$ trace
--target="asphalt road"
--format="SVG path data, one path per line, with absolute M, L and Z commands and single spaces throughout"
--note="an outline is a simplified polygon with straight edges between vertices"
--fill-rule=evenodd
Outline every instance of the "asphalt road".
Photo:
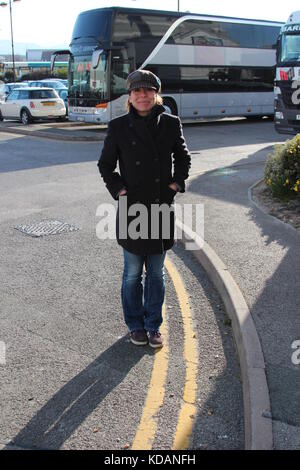
M 101 148 L 100 143 L 59 142 L 0 133 L 0 231 L 1 235 L 0 264 L 1 286 L 0 339 L 6 346 L 5 364 L 0 364 L 2 390 L 1 407 L 0 444 L 5 448 L 96 449 L 120 449 L 141 445 L 156 449 L 169 449 L 189 438 L 188 448 L 213 449 L 242 449 L 244 444 L 242 392 L 239 367 L 230 325 L 218 295 L 193 257 L 179 245 L 168 253 L 169 261 L 166 278 L 165 326 L 166 348 L 155 354 L 149 347 L 137 348 L 130 343 L 123 321 L 119 290 L 122 271 L 122 253 L 114 240 L 99 240 L 96 235 L 96 212 L 98 204 L 112 202 L 97 172 L 96 162 Z M 250 123 L 243 121 L 186 126 L 184 130 L 188 144 L 193 153 L 191 178 L 188 192 L 178 196 L 178 202 L 198 202 L 201 197 L 202 177 L 209 170 L 220 169 L 220 178 L 227 177 L 224 167 L 234 164 L 256 165 L 260 172 L 266 155 L 262 150 L 283 139 L 274 134 L 272 122 Z M 57 219 L 76 226 L 79 231 L 32 239 L 14 228 L 21 224 L 30 224 L 45 219 Z M 186 373 L 190 366 L 185 354 L 188 323 L 196 345 L 194 353 L 194 394 L 191 412 L 183 421 L 181 415 L 187 383 Z M 206 225 L 215 227 L 212 203 Z M 148 427 L 141 427 L 145 413 L 149 413 Z M 162 402 L 155 411 L 155 399 L 162 396 Z M 166 371 L 157 379 L 154 374 L 156 369 Z M 208 227 L 209 238 L 214 238 L 214 232 Z M 180 300 L 186 295 L 186 308 Z

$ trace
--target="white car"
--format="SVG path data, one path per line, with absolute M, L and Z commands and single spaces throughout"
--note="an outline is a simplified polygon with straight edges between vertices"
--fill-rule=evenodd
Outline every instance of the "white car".
M 0 102 L 0 120 L 7 119 L 15 119 L 20 120 L 25 126 L 36 119 L 54 119 L 63 120 L 66 115 L 66 109 L 63 100 L 58 95 L 54 89 L 50 88 L 29 87 L 25 88 L 14 89 L 7 97 L 4 102 Z
M 15 83 L 10 83 L 4 84 L 6 83 L 1 83 L 0 88 L 0 99 L 3 100 L 13 91 L 13 89 L 22 87 L 27 86 L 21 82 L 17 82 Z

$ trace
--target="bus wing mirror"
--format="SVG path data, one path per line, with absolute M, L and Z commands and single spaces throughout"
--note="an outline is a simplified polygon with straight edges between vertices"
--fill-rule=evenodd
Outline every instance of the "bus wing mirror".
M 56 57 L 56 55 L 52 54 L 51 57 L 51 66 L 50 71 L 51 69 L 51 74 L 52 74 L 54 70 L 54 66 Z
M 53 73 L 55 64 L 56 57 L 59 55 L 67 55 L 71 56 L 71 54 L 70 50 L 60 50 L 52 53 L 51 58 L 51 73 Z
M 92 66 L 95 70 L 97 68 L 99 63 L 100 57 L 101 53 L 102 55 L 103 49 L 99 50 L 95 50 L 92 55 Z

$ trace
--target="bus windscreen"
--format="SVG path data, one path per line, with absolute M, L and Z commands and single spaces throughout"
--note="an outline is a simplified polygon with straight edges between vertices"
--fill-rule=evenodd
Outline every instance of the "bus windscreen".
M 77 39 L 84 38 L 93 38 L 98 40 L 99 42 L 108 41 L 110 40 L 111 30 L 112 12 L 108 10 L 94 10 L 81 13 L 78 17 L 75 24 L 73 31 L 72 38 L 72 42 Z

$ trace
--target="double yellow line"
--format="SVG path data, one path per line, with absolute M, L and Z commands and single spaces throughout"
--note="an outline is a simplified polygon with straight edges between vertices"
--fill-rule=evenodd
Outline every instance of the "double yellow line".
M 183 319 L 184 337 L 184 357 L 186 365 L 186 371 L 185 384 L 183 396 L 183 403 L 180 410 L 174 439 L 172 447 L 173 450 L 182 450 L 188 448 L 190 437 L 192 433 L 194 421 L 196 416 L 196 406 L 195 406 L 197 387 L 198 357 L 196 333 L 194 331 L 190 306 L 188 296 L 180 276 L 174 264 L 166 256 L 165 266 L 172 280 L 177 295 L 181 313 Z M 166 379 L 167 375 L 169 359 L 167 321 L 165 307 L 163 305 L 163 312 L 164 322 L 161 328 L 161 332 L 164 338 L 164 347 L 156 351 L 151 379 L 140 423 L 131 448 L 134 450 L 151 450 L 154 441 L 158 423 L 158 412 L 164 401 Z

